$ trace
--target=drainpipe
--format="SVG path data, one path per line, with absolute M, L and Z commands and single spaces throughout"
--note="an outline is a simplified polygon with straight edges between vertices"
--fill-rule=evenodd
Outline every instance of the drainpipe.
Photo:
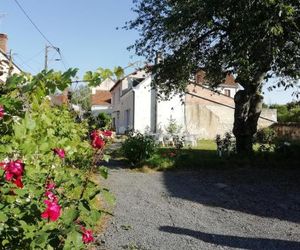
M 132 128 L 134 132 L 135 130 L 135 90 L 133 89 L 132 88 L 133 92 L 132 90 L 133 96 L 133 105 L 132 116 L 133 128 Z

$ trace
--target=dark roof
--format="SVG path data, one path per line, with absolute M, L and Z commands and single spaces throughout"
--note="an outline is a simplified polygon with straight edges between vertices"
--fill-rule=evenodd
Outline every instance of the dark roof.
M 111 95 L 110 91 L 97 90 L 95 94 L 91 96 L 91 104 L 94 105 L 110 105 L 111 103 L 111 99 L 112 95 Z

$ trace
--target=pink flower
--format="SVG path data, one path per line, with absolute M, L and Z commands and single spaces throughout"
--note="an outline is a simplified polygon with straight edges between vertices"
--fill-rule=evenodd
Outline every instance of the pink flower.
M 24 163 L 21 162 L 23 161 L 18 160 L 16 161 L 11 161 L 6 164 L 1 163 L 3 164 L 0 165 L 4 166 L 5 174 L 5 180 L 13 182 L 17 186 L 21 188 L 23 188 L 22 177 L 24 170 Z
M 65 158 L 65 150 L 64 149 L 56 148 L 52 150 L 55 151 L 53 152 L 61 158 L 61 159 Z
M 86 244 L 87 244 L 94 241 L 94 239 L 93 235 L 92 230 L 88 230 L 84 227 L 81 227 L 82 231 L 82 241 Z
M 46 186 L 46 189 L 49 190 L 54 189 L 56 185 L 54 182 L 48 182 Z
M 106 137 L 111 137 L 112 135 L 112 131 L 106 130 L 102 132 L 102 136 L 103 135 Z
M 0 119 L 5 115 L 5 111 L 2 105 L 0 105 Z
M 58 199 L 56 195 L 55 195 L 50 191 L 46 191 L 45 196 L 52 202 L 56 202 L 57 204 L 58 200 Z
M 61 207 L 57 204 L 57 201 L 55 201 L 45 200 L 44 202 L 47 206 L 45 210 L 41 215 L 42 218 L 45 219 L 50 219 L 52 221 L 56 221 L 60 216 L 61 211 Z

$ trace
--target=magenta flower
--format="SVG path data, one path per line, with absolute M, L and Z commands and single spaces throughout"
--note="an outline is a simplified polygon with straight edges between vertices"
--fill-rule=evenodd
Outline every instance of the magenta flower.
M 24 162 L 23 164 L 21 160 L 16 160 L 18 161 L 11 161 L 6 164 L 1 163 L 3 164 L 0 165 L 4 166 L 5 174 L 5 179 L 12 182 L 17 186 L 21 188 L 23 188 L 22 177 L 24 170 Z
M 46 186 L 46 189 L 49 190 L 54 189 L 56 186 L 57 185 L 53 182 L 48 182 Z
M 93 235 L 92 230 L 88 230 L 84 227 L 81 227 L 82 231 L 82 241 L 86 244 L 87 244 L 94 241 L 94 239 Z
M 65 158 L 65 150 L 64 149 L 56 148 L 52 150 L 55 151 L 53 152 L 61 158 L 61 159 Z
M 45 210 L 41 215 L 42 218 L 44 219 L 48 219 L 52 221 L 56 221 L 60 216 L 61 212 L 61 208 L 57 203 L 57 201 L 55 201 L 45 200 L 44 202 L 47 206 Z
M 4 114 L 5 116 L 5 111 L 3 106 L 1 104 L 0 106 L 0 119 L 3 118 Z

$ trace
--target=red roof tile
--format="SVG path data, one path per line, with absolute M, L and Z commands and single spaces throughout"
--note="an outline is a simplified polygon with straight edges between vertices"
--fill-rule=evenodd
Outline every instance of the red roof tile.
M 105 91 L 99 90 L 95 92 L 97 93 L 91 96 L 91 104 L 94 105 L 110 105 L 111 103 L 111 98 L 112 96 L 110 92 L 109 91 Z

